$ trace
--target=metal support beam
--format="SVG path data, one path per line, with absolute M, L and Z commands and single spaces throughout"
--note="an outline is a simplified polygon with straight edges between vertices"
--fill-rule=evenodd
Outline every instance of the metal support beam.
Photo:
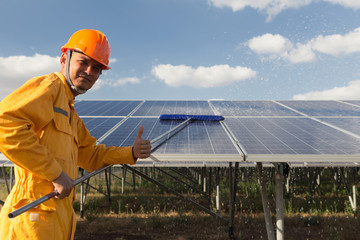
M 221 220 L 226 223 L 230 222 L 227 219 L 220 215 L 212 211 L 198 203 L 191 199 L 185 196 L 171 188 L 152 178 L 148 176 L 134 168 L 127 165 L 123 165 L 123 167 L 128 169 L 147 180 L 155 184 L 169 192 L 170 192 L 180 197 L 185 200 L 190 202 L 197 207 L 202 210 L 209 214 L 217 219 Z
M 217 167 L 216 170 L 216 209 L 219 214 L 220 211 L 220 167 Z
M 163 170 L 159 168 L 155 168 L 159 171 L 172 178 L 181 183 L 185 185 L 191 189 L 195 191 L 200 194 L 207 195 L 202 191 L 196 186 L 197 187 L 192 186 L 189 184 L 172 175 L 164 170 Z
M 276 180 L 276 218 L 277 216 L 276 225 L 276 232 L 277 240 L 283 240 L 284 238 L 284 190 L 283 192 L 284 184 L 284 178 L 283 174 L 279 171 L 276 171 L 275 182 Z
M 229 236 L 231 240 L 234 236 L 233 222 L 234 214 L 234 210 L 233 193 L 233 169 L 231 161 L 229 164 L 228 174 L 229 180 L 229 190 L 230 188 L 229 195 L 229 213 L 230 217 L 229 230 Z
M 262 163 L 260 162 L 257 163 L 258 173 L 258 179 L 260 187 L 262 201 L 264 213 L 264 215 L 268 240 L 275 240 L 274 230 L 273 225 L 273 223 L 271 219 L 270 208 L 270 204 L 266 188 L 266 185 L 264 177 Z
M 233 239 L 234 237 L 234 224 L 235 208 L 235 204 L 237 188 L 237 182 L 239 170 L 239 162 L 237 162 L 236 161 L 234 169 L 232 166 L 232 163 L 229 163 L 229 176 L 230 196 L 230 215 L 229 234 L 230 238 Z M 234 170 L 234 174 L 233 176 L 233 172 Z
M 13 186 L 14 178 L 14 168 L 12 165 L 10 168 L 10 192 Z
M 126 175 L 126 168 L 122 168 L 122 172 L 123 170 L 122 175 L 122 194 L 124 194 L 125 183 Z
M 6 184 L 8 195 L 10 193 L 10 189 L 9 186 L 7 179 L 6 170 L 5 172 L 5 168 L 3 165 L 2 170 L 2 172 L 4 180 Z

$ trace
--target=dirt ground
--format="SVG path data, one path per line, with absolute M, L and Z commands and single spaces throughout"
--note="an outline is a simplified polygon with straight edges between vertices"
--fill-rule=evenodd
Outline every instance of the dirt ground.
M 230 238 L 229 225 L 204 213 L 195 213 L 180 214 L 173 212 L 165 215 L 161 213 L 151 214 L 131 214 L 127 213 L 117 214 L 105 214 L 90 216 L 83 219 L 77 216 L 77 227 L 75 235 L 75 240 L 221 240 L 230 239 L 235 240 L 256 239 L 267 239 L 267 235 L 263 213 L 243 216 L 235 215 L 234 230 Z M 312 216 L 305 214 L 301 214 L 286 215 L 284 221 L 285 228 L 284 235 L 286 240 L 356 240 L 360 239 L 360 219 L 356 216 L 339 213 L 337 214 Z
M 250 216 L 236 216 L 233 238 L 229 237 L 229 227 L 218 220 L 204 214 L 178 216 L 177 214 L 164 216 L 159 215 L 155 216 L 137 215 L 119 215 L 112 215 L 99 216 L 91 221 L 85 220 L 79 218 L 75 239 L 80 240 L 84 239 L 91 240 L 113 239 L 120 240 L 199 240 L 246 239 L 267 239 L 267 235 L 264 218 L 262 214 Z M 351 240 L 360 239 L 360 222 L 357 217 L 338 214 L 330 216 L 314 216 L 316 217 L 295 215 L 285 217 L 285 239 L 291 240 L 306 239 L 316 240 L 333 239 L 338 239 Z

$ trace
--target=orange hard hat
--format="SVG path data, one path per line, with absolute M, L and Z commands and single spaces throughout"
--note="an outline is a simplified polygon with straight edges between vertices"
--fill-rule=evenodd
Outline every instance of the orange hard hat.
M 73 34 L 65 45 L 60 49 L 64 53 L 69 49 L 81 52 L 95 60 L 103 65 L 104 70 L 110 69 L 109 65 L 109 59 L 111 51 L 110 45 L 105 35 L 101 32 L 97 30 L 89 29 L 85 29 L 77 31 Z

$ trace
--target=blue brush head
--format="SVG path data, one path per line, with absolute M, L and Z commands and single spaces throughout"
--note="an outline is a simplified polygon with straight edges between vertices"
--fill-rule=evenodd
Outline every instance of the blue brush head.
M 164 114 L 160 116 L 160 120 L 185 120 L 190 119 L 200 121 L 220 121 L 224 120 L 224 118 L 223 116 L 215 115 L 193 115 L 175 114 Z

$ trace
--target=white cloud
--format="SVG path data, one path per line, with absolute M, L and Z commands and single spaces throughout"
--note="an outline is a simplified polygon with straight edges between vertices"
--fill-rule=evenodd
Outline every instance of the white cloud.
M 287 56 L 286 57 L 290 62 L 295 63 L 311 62 L 316 59 L 315 58 L 316 56 L 314 52 L 313 52 L 310 44 L 305 44 L 297 43 L 295 47 L 289 51 Z
M 307 62 L 315 60 L 315 55 L 311 49 L 311 46 L 308 44 L 303 44 L 297 43 L 294 47 L 294 44 L 288 39 L 278 34 L 274 35 L 268 33 L 261 36 L 255 37 L 249 40 L 247 44 L 250 49 L 264 58 L 275 59 L 281 59 L 289 61 L 293 63 Z
M 257 37 L 254 38 L 249 41 L 249 47 L 255 51 L 260 54 L 280 54 L 292 48 L 293 48 L 293 46 L 291 42 L 287 39 L 278 34 L 274 35 L 268 33 L 261 36 Z
M 209 67 L 205 67 L 201 66 L 197 68 L 194 68 L 190 66 L 183 65 L 179 65 L 175 66 L 168 64 L 161 64 L 153 67 L 152 72 L 157 78 L 164 81 L 167 85 L 175 87 L 184 86 L 188 86 L 196 88 L 207 88 L 223 86 L 229 85 L 236 82 L 255 77 L 257 72 L 249 68 L 239 66 L 235 67 L 231 67 L 228 65 L 216 65 Z
M 119 86 L 123 86 L 129 83 L 130 84 L 136 84 L 140 83 L 140 79 L 135 77 L 127 77 L 125 78 L 121 78 L 117 80 L 112 84 L 111 85 L 115 87 Z
M 311 92 L 303 94 L 300 94 L 293 96 L 294 101 L 295 100 L 359 100 L 360 98 L 360 80 L 355 80 L 357 81 L 353 81 L 349 82 L 348 86 L 340 87 L 336 87 L 328 90 Z
M 32 56 L 18 56 L 0 57 L 0 100 L 6 96 L 17 88 L 21 86 L 24 82 L 33 77 L 51 73 L 51 72 L 55 72 L 60 70 L 60 57 L 52 57 L 47 55 L 35 54 Z
M 260 55 L 265 55 L 270 57 L 271 58 L 276 58 L 280 57 L 293 48 L 293 45 L 289 40 L 278 34 L 275 35 L 268 33 L 261 36 L 255 37 L 249 40 L 248 43 L 249 48 L 255 52 Z
M 342 6 L 351 8 L 356 9 L 354 10 L 360 9 L 360 1 L 358 0 L 324 0 L 322 1 L 328 2 L 333 4 L 337 4 L 342 5 Z
M 250 49 L 264 58 L 275 59 L 282 59 L 294 63 L 311 62 L 315 60 L 317 52 L 318 53 L 326 54 L 335 56 L 355 53 L 360 51 L 360 28 L 355 29 L 355 30 L 344 35 L 336 34 L 325 36 L 321 35 L 305 43 L 293 43 L 288 39 L 278 34 L 271 34 L 269 33 L 250 39 L 246 44 Z
M 355 30 L 344 35 L 337 34 L 325 36 L 320 35 L 312 40 L 310 42 L 313 50 L 323 53 L 327 54 L 332 55 L 348 54 L 356 52 L 360 52 L 360 28 L 355 29 Z
M 135 77 L 128 77 L 116 79 L 106 78 L 102 78 L 100 77 L 93 86 L 90 91 L 95 91 L 105 87 L 113 87 L 111 88 L 121 87 L 127 84 L 137 84 L 141 82 L 141 81 L 139 78 Z
M 271 21 L 273 17 L 281 12 L 286 9 L 293 8 L 298 8 L 309 4 L 315 0 L 208 0 L 208 4 L 213 4 L 214 6 L 219 8 L 230 7 L 234 12 L 242 10 L 246 7 L 250 7 L 265 13 L 267 14 L 267 21 Z
M 321 0 L 208 0 L 209 4 L 219 8 L 229 7 L 235 12 L 240 11 L 247 7 L 250 7 L 259 11 L 267 14 L 267 21 L 271 21 L 274 17 L 284 10 L 292 8 L 299 8 L 310 4 L 313 2 L 317 2 L 321 1 Z M 360 9 L 360 0 L 322 0 L 329 3 L 341 5 L 341 6 L 356 9 L 354 10 Z

